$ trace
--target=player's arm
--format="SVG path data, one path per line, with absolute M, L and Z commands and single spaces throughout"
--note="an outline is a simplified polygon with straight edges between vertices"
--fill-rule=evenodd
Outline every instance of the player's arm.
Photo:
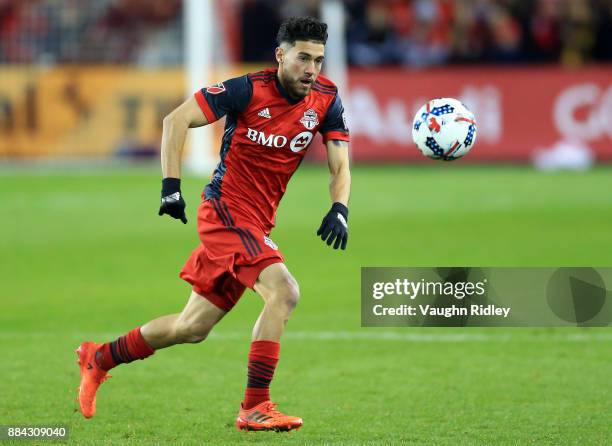
M 159 211 L 159 215 L 167 214 L 176 219 L 180 219 L 183 223 L 187 223 L 185 212 L 185 202 L 182 196 L 180 188 L 181 164 L 182 152 L 188 129 L 208 124 L 208 121 L 193 95 L 163 119 L 163 129 L 161 145 L 161 163 L 163 178 L 162 182 L 161 205 Z
M 163 177 L 180 178 L 181 170 L 181 156 L 188 129 L 202 126 L 208 124 L 206 117 L 202 112 L 194 96 L 191 96 L 163 119 L 163 129 L 161 145 L 161 161 Z
M 349 164 L 349 148 L 348 141 L 332 139 L 326 142 L 328 165 L 330 173 L 329 193 L 333 203 L 331 209 L 324 218 L 320 227 L 317 233 L 328 245 L 334 244 L 334 249 L 345 249 L 348 241 L 348 202 L 350 194 L 351 177 Z
M 347 207 L 350 193 L 351 178 L 349 164 L 349 145 L 347 141 L 337 140 L 331 140 L 326 143 L 328 163 L 330 174 L 330 182 L 329 189 L 332 202 L 338 202 Z
M 161 160 L 163 177 L 162 184 L 162 203 L 158 215 L 167 214 L 186 223 L 185 204 L 180 189 L 181 159 L 182 151 L 188 129 L 205 125 L 216 121 L 229 113 L 238 114 L 246 108 L 252 97 L 252 83 L 247 75 L 231 79 L 200 90 L 164 118 L 161 148 Z

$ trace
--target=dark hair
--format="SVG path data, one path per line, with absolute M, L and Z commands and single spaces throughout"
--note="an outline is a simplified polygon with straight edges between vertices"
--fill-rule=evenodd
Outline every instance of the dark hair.
M 277 43 L 280 45 L 285 42 L 294 45 L 296 40 L 305 41 L 313 41 L 319 43 L 325 44 L 328 36 L 327 31 L 327 24 L 311 17 L 290 17 L 283 22 L 280 27 L 277 36 Z

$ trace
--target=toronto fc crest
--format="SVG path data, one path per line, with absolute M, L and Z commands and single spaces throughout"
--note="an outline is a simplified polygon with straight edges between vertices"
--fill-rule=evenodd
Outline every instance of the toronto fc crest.
M 312 108 L 309 108 L 305 113 L 304 111 L 304 115 L 300 120 L 300 122 L 309 130 L 311 130 L 315 128 L 319 123 L 318 119 L 317 114 Z

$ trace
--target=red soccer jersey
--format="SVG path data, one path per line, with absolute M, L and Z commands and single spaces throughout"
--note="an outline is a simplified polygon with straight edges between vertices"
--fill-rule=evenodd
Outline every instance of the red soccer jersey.
M 320 132 L 325 142 L 332 139 L 350 141 L 343 107 L 335 85 L 325 77 L 319 76 L 313 86 L 309 95 L 298 101 L 291 99 L 285 92 L 276 75 L 276 69 L 270 69 L 228 80 L 196 92 L 194 96 L 210 124 L 226 115 L 226 120 L 220 153 L 220 160 L 205 190 L 205 198 L 220 198 L 250 217 L 268 235 L 274 225 L 276 212 L 289 180 L 300 164 L 316 132 Z

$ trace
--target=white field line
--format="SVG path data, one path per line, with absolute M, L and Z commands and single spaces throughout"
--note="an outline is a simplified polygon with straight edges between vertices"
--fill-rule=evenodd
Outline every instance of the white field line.
M 594 332 L 585 331 L 576 333 L 544 332 L 533 332 L 523 333 L 517 332 L 485 333 L 481 332 L 473 333 L 466 332 L 452 333 L 428 333 L 426 328 L 418 333 L 414 332 L 406 333 L 394 331 L 381 331 L 370 329 L 359 331 L 293 331 L 289 330 L 283 335 L 283 339 L 289 340 L 322 341 L 385 341 L 408 342 L 455 343 L 484 342 L 510 342 L 514 341 L 533 342 L 612 342 L 612 330 L 605 332 L 600 331 Z M 114 339 L 123 333 L 116 332 L 41 332 L 0 331 L 0 340 L 72 338 L 76 340 L 94 340 L 98 341 Z M 245 332 L 227 331 L 220 329 L 210 334 L 209 339 L 218 340 L 249 340 L 251 331 L 245 329 Z

